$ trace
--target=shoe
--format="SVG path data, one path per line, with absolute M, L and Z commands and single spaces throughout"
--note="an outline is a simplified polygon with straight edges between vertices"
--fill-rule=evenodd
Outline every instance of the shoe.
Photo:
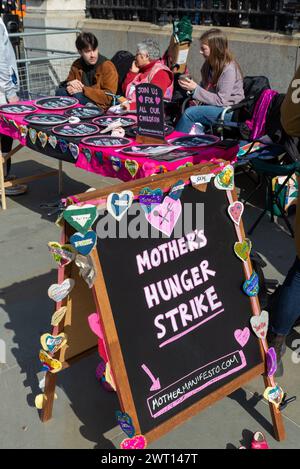
M 251 444 L 251 449 L 260 450 L 265 450 L 269 449 L 269 447 L 264 435 L 260 432 L 258 430 L 253 436 L 253 438 Z
M 246 449 L 244 450 L 248 449 L 244 446 L 241 446 L 238 448 L 239 450 Z
M 26 193 L 28 189 L 28 186 L 24 184 L 19 184 L 21 185 L 16 185 L 9 187 L 5 188 L 5 193 L 7 196 L 11 196 L 20 195 Z M 1 191 L 0 189 L 0 193 L 1 195 Z

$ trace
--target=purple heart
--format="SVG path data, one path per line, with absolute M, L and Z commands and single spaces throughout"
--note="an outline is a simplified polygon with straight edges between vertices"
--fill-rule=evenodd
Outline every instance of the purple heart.
M 274 376 L 277 370 L 277 357 L 275 349 L 273 347 L 269 349 L 266 356 L 267 364 L 267 372 L 269 377 Z
M 68 144 L 65 140 L 61 139 L 60 141 L 59 139 L 59 144 L 60 148 L 63 153 L 67 153 L 66 152 L 68 149 Z

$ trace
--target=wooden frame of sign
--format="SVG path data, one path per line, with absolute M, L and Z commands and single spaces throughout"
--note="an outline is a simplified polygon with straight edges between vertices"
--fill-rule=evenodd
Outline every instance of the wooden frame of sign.
M 93 290 L 93 295 L 95 302 L 95 309 L 101 312 L 100 319 L 112 372 L 117 388 L 117 392 L 122 410 L 131 416 L 137 435 L 143 431 L 140 424 L 125 364 L 123 352 L 121 347 L 103 270 L 99 258 L 98 252 L 95 248 L 91 254 L 97 271 L 97 275 Z M 263 375 L 265 387 L 272 386 L 272 380 L 267 376 L 266 371 L 265 354 L 260 340 L 257 344 L 258 349 L 259 363 L 247 371 L 191 405 L 144 434 L 149 443 L 167 433 L 199 412 L 237 390 L 256 377 Z M 79 195 L 77 199 L 82 203 L 88 203 L 93 200 L 105 200 L 110 193 L 130 190 L 137 196 L 140 190 L 146 187 L 153 189 L 161 188 L 166 191 L 179 180 L 187 181 L 192 176 L 210 174 L 217 166 L 210 164 L 205 164 L 169 173 L 114 186 L 107 189 Z M 56 376 L 48 372 L 46 381 L 45 394 L 47 398 L 44 402 L 41 420 L 46 421 L 51 417 L 55 386 Z M 275 438 L 280 441 L 285 438 L 285 430 L 280 410 L 274 404 L 269 403 Z M 89 308 L 84 304 L 89 296 L 76 293 L 78 303 L 75 308 L 87 317 Z M 72 360 L 76 360 L 90 352 L 89 347 L 83 348 L 79 354 L 64 362 L 64 368 L 70 365 Z M 258 297 L 249 298 L 251 304 L 251 308 L 254 315 L 254 305 L 260 309 Z M 247 270 L 252 273 L 251 261 L 249 259 L 243 266 L 245 277 Z M 206 191 L 207 183 L 193 187 L 202 192 Z M 75 302 L 69 299 L 68 303 L 71 310 L 75 306 Z M 245 236 L 243 225 L 241 221 L 240 229 L 244 240 Z M 231 193 L 234 201 L 238 200 L 234 189 Z M 70 274 L 70 270 L 64 274 L 65 279 Z M 82 289 L 82 284 L 78 283 L 77 288 Z M 59 328 L 59 332 L 65 330 L 63 326 Z M 92 302 L 92 292 L 88 300 Z

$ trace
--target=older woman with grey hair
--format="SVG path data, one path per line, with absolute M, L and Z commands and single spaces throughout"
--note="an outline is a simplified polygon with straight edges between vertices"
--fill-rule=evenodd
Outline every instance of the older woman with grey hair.
M 151 83 L 161 88 L 165 99 L 171 100 L 173 92 L 173 85 L 174 79 L 173 74 L 170 69 L 166 66 L 160 58 L 161 56 L 159 44 L 155 40 L 148 38 L 137 45 L 136 55 L 131 67 L 123 83 L 122 89 L 127 101 L 123 106 L 129 110 L 136 110 L 136 96 L 135 89 L 136 85 L 144 83 Z

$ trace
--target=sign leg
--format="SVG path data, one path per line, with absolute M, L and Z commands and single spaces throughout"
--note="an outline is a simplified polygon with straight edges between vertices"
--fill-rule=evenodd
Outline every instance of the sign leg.
M 56 385 L 57 376 L 56 375 L 49 372 L 46 375 L 45 389 L 44 394 L 46 397 L 46 399 L 44 399 L 43 408 L 41 414 L 41 420 L 43 423 L 46 422 L 52 418 L 52 414 L 54 398 Z

